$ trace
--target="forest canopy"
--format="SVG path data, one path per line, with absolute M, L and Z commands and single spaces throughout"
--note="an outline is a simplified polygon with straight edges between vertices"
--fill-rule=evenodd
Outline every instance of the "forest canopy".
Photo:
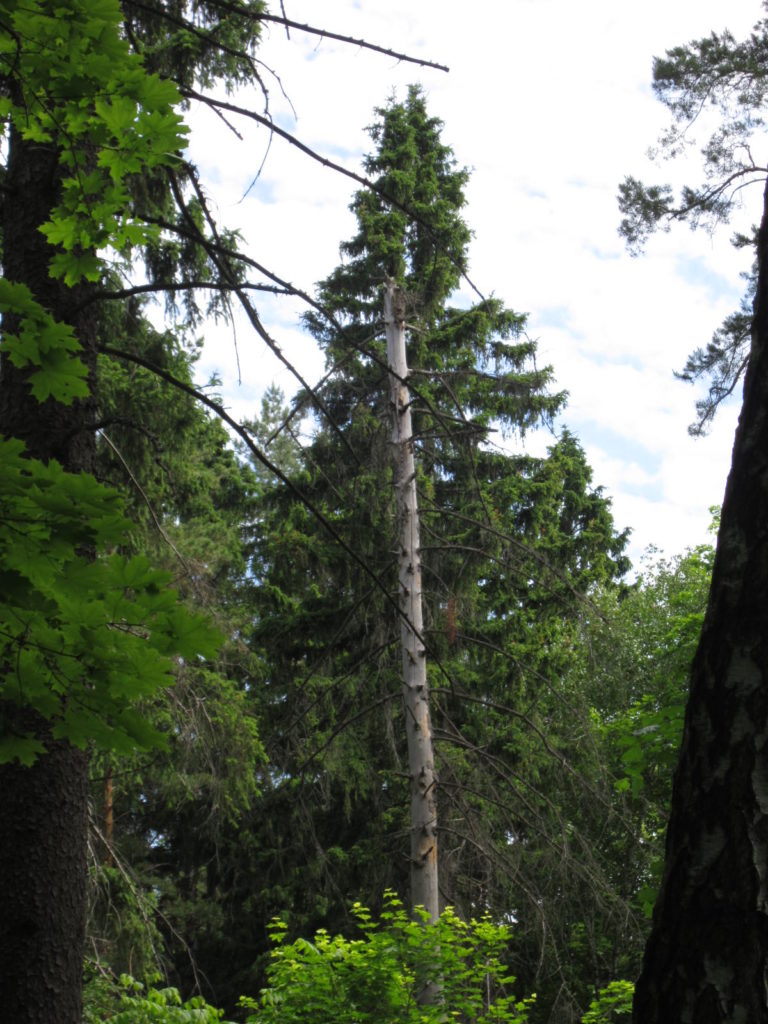
M 242 237 L 220 219 L 186 147 L 191 102 L 289 134 L 272 122 L 259 46 L 265 23 L 315 33 L 256 0 L 9 2 L 0 16 L 1 228 L 0 464 L 0 1024 L 212 1020 L 465 1021 L 605 1024 L 630 1013 L 633 979 L 641 975 L 634 1011 L 665 1019 L 665 998 L 701 1022 L 713 1001 L 768 1012 L 748 978 L 765 953 L 755 936 L 743 975 L 725 984 L 719 948 L 675 962 L 675 906 L 688 937 L 702 930 L 680 870 L 712 871 L 700 897 L 719 910 L 726 861 L 744 914 L 753 912 L 759 886 L 738 867 L 758 848 L 759 833 L 731 819 L 733 791 L 760 813 L 764 656 L 763 489 L 762 291 L 765 226 L 754 236 L 756 312 L 730 357 L 736 375 L 749 363 L 745 409 L 716 549 L 704 543 L 630 573 L 627 538 L 575 432 L 561 426 L 543 453 L 510 442 L 567 414 L 566 400 L 520 313 L 495 296 L 459 297 L 470 266 L 469 178 L 420 84 L 375 108 L 362 167 L 349 172 L 352 231 L 312 295 L 301 293 L 250 256 Z M 305 299 L 304 331 L 326 359 L 319 383 L 292 365 L 298 392 L 266 388 L 261 406 L 240 422 L 228 409 L 217 382 L 200 385 L 197 374 L 207 324 L 240 308 L 256 338 L 289 363 L 261 317 L 259 297 L 271 289 Z M 759 34 L 743 46 L 727 36 L 671 52 L 656 65 L 656 88 L 677 122 L 735 77 L 752 83 L 735 106 L 760 105 Z M 726 190 L 684 194 L 679 210 L 670 192 L 627 179 L 620 198 L 630 243 L 668 218 L 725 214 Z M 730 107 L 713 161 L 732 161 Z M 709 747 L 731 742 L 723 768 Z M 231 94 L 249 85 L 250 107 Z M 722 715 L 726 732 L 702 727 Z M 152 298 L 170 313 L 161 327 Z M 685 808 L 705 803 L 696 823 Z

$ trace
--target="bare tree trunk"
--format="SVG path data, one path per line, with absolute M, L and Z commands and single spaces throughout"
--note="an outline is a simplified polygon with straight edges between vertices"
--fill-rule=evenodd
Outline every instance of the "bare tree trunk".
M 718 1022 L 768 1023 L 768 184 L 758 242 L 758 274 L 750 360 L 723 507 L 709 602 L 699 647 L 693 665 L 680 760 L 675 774 L 664 874 L 633 1007 L 635 1024 L 714 1024 Z
M 392 281 L 387 281 L 384 304 L 392 406 L 396 502 L 398 526 L 398 572 L 401 621 L 402 671 L 411 792 L 411 905 L 424 907 L 433 922 L 439 917 L 436 782 L 423 631 L 422 594 L 418 512 L 410 398 L 407 383 L 408 372 L 405 349 L 405 320 L 403 294 Z

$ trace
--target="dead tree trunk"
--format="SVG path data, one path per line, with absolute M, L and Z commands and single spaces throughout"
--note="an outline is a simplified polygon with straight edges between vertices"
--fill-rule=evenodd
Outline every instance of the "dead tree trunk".
M 422 595 L 418 510 L 412 424 L 405 346 L 405 320 L 403 294 L 392 282 L 387 281 L 384 304 L 393 424 L 394 481 L 396 495 L 399 605 L 401 612 L 402 676 L 411 789 L 410 821 L 411 841 L 411 905 L 424 907 L 434 923 L 439 915 L 437 852 L 437 823 L 436 782 L 423 631 Z
M 664 874 L 635 997 L 635 1024 L 714 1024 L 718 1022 L 768 1024 L 768 188 L 758 240 L 758 277 L 752 334 L 752 349 L 723 507 L 708 608 L 692 672 L 680 760 L 675 774 Z

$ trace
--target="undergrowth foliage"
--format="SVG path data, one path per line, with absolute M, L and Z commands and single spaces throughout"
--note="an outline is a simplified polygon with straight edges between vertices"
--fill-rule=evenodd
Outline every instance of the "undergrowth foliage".
M 84 1024 L 101 1024 L 104 1020 L 112 1024 L 220 1024 L 232 1024 L 223 1020 L 224 1012 L 212 1006 L 199 996 L 183 1001 L 177 989 L 173 987 L 156 987 L 152 985 L 145 986 L 128 975 L 121 975 L 117 989 L 106 983 L 102 1002 L 96 1008 L 86 1008 Z
M 448 1020 L 471 1021 L 475 1024 L 525 1024 L 535 996 L 519 1000 L 513 993 L 514 980 L 504 961 L 511 939 L 511 930 L 486 918 L 464 922 L 448 907 L 433 926 L 428 924 L 426 913 L 412 919 L 394 893 L 385 894 L 385 907 L 378 921 L 359 902 L 352 906 L 360 937 L 351 940 L 319 929 L 312 942 L 303 939 L 287 942 L 285 925 L 277 919 L 272 923 L 273 948 L 267 987 L 262 991 L 260 1000 L 245 998 L 240 1003 L 252 1011 L 247 1018 L 248 1024 L 427 1024 Z M 441 998 L 428 1006 L 419 1000 L 426 987 L 437 984 Z

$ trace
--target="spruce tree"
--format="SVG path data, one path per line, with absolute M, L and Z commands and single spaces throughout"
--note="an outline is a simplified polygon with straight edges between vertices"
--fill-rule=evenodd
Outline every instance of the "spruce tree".
M 319 310 L 306 316 L 306 326 L 327 354 L 327 376 L 319 393 L 331 420 L 318 419 L 293 478 L 373 571 L 367 574 L 319 528 L 297 499 L 278 489 L 265 495 L 253 559 L 254 626 L 249 640 L 265 664 L 264 735 L 273 767 L 272 824 L 255 841 L 280 845 L 280 861 L 271 868 L 272 892 L 293 892 L 291 925 L 304 934 L 319 926 L 342 928 L 350 896 L 376 908 L 386 886 L 407 895 L 408 773 L 401 716 L 389 391 L 382 319 L 381 288 L 392 279 L 405 295 L 408 360 L 420 510 L 426 645 L 437 747 L 441 898 L 470 913 L 482 906 L 516 914 L 532 965 L 542 951 L 536 885 L 553 890 L 569 883 L 552 836 L 562 832 L 563 821 L 546 788 L 569 790 L 556 751 L 570 742 L 577 722 L 556 691 L 586 596 L 596 584 L 619 577 L 627 565 L 606 498 L 594 488 L 582 449 L 567 431 L 543 459 L 503 447 L 562 408 L 564 395 L 550 393 L 552 371 L 535 365 L 535 345 L 525 334 L 525 318 L 491 297 L 468 307 L 452 303 L 467 271 L 470 232 L 463 218 L 467 172 L 458 167 L 417 86 L 379 111 L 370 132 L 375 147 L 364 166 L 376 188 L 354 196 L 358 233 L 341 247 L 343 261 L 318 287 Z M 295 399 L 306 412 L 309 395 Z
M 84 750 L 92 739 L 114 746 L 159 739 L 131 705 L 132 696 L 162 686 L 173 649 L 192 659 L 213 645 L 212 635 L 178 609 L 161 619 L 162 593 L 146 559 L 139 559 L 130 583 L 120 577 L 121 557 L 97 558 L 97 546 L 129 545 L 117 516 L 117 496 L 81 473 L 102 466 L 96 440 L 107 360 L 151 370 L 182 392 L 195 393 L 163 343 L 150 359 L 109 334 L 107 307 L 145 289 L 163 293 L 172 312 L 181 294 L 187 324 L 197 324 L 204 311 L 222 312 L 235 292 L 263 339 L 270 341 L 246 295 L 242 258 L 234 234 L 216 227 L 195 169 L 184 158 L 184 128 L 174 107 L 196 100 L 220 112 L 226 101 L 212 97 L 212 86 L 257 83 L 267 99 L 254 55 L 262 19 L 279 20 L 259 0 L 150 3 L 84 0 L 57 6 L 46 0 L 23 4 L 8 0 L 0 27 L 0 131 L 4 141 L 0 183 L 2 352 L 0 362 L 0 432 L 24 441 L 31 462 L 19 471 L 20 440 L 5 445 L 3 569 L 17 557 L 22 570 L 10 576 L 22 586 L 4 587 L 0 652 L 0 822 L 5 841 L 0 849 L 0 872 L 8 900 L 0 921 L 0 1020 L 79 1023 L 85 889 L 88 758 Z M 108 620 L 95 645 L 83 637 L 105 610 L 104 588 L 141 606 L 128 630 Z M 26 560 L 9 524 L 22 523 L 34 546 L 50 527 L 52 544 Z M 40 501 L 41 488 L 54 487 L 60 508 L 37 506 L 37 519 L 24 500 Z M 142 643 L 155 654 L 126 669 L 133 647 Z M 126 286 L 141 259 L 148 284 Z M 246 116 L 277 131 L 267 113 L 248 110 Z M 136 428 L 142 402 L 124 402 Z M 28 657 L 33 664 L 24 686 L 18 666 Z M 106 577 L 87 594 L 87 581 Z M 203 427 L 201 440 L 217 440 Z M 110 645 L 123 659 L 104 654 Z

